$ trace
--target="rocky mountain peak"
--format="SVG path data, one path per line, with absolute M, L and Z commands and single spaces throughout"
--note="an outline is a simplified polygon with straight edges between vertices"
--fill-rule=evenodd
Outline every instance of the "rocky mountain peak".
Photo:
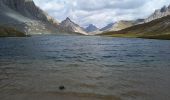
M 67 16 L 66 21 L 70 21 L 72 20 L 68 17 Z
M 86 26 L 86 30 L 85 28 L 86 32 L 93 32 L 99 30 L 95 25 L 91 24 L 89 24 L 87 28 Z
M 87 34 L 84 30 L 84 29 L 74 22 L 68 17 L 60 23 L 59 28 L 61 30 L 66 32 L 75 33 L 79 33 L 87 35 Z
M 107 31 L 111 29 L 114 25 L 116 23 L 109 23 L 108 25 L 100 29 L 100 31 Z
M 163 6 L 160 10 L 160 12 L 166 12 L 168 8 L 165 6 Z
M 77 24 L 72 21 L 68 16 L 67 18 L 60 23 L 60 26 L 79 26 Z
M 156 11 L 152 14 L 147 18 L 146 18 L 144 22 L 147 23 L 145 22 L 149 22 L 156 19 L 164 17 L 168 15 L 170 15 L 170 5 L 168 6 L 164 6 L 160 9 L 154 10 Z
M 170 5 L 169 4 L 168 9 L 170 9 Z

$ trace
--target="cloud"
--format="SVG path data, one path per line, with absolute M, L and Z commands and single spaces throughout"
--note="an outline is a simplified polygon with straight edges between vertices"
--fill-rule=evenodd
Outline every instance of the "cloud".
M 91 23 L 97 25 L 98 27 L 102 27 L 107 24 L 113 22 L 121 20 L 130 20 L 140 18 L 144 18 L 148 16 L 152 13 L 155 11 L 153 10 L 160 8 L 165 5 L 170 4 L 170 0 L 125 0 L 34 0 L 36 4 L 37 5 L 41 8 L 46 11 L 52 16 L 56 18 L 57 20 L 61 21 L 65 19 L 67 17 L 69 17 L 74 21 L 82 26 L 86 26 Z

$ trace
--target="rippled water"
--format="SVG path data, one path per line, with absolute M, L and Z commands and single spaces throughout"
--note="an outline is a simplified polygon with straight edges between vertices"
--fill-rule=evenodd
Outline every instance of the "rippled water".
M 141 39 L 125 38 L 114 38 L 110 37 L 88 36 L 33 36 L 35 37 L 21 38 L 0 38 L 0 100 L 70 100 L 170 100 L 170 41 Z M 62 91 L 57 88 L 62 85 L 64 85 L 66 89 Z

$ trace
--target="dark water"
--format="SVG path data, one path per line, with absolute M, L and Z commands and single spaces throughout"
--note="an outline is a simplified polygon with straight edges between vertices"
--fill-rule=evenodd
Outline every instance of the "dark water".
M 94 97 L 97 98 L 92 100 L 170 100 L 170 41 L 141 39 L 101 37 L 94 36 L 90 37 L 86 36 L 34 36 L 36 37 L 22 38 L 0 38 L 0 100 L 38 100 L 37 96 L 45 98 L 46 95 L 52 94 L 56 94 L 56 95 L 61 93 L 67 96 L 72 96 L 74 97 L 79 96 L 79 98 L 74 100 L 91 100 L 87 98 Z M 61 85 L 63 85 L 67 88 L 65 90 L 61 91 L 57 88 Z M 86 95 L 86 99 L 82 98 Z M 53 100 L 59 100 L 58 98 Z M 39 95 L 32 95 L 37 94 Z

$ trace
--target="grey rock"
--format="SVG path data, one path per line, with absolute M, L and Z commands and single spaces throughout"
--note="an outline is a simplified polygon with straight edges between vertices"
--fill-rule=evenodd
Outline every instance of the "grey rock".
M 73 22 L 70 18 L 67 17 L 67 18 L 60 23 L 59 28 L 61 30 L 65 32 L 75 33 L 79 33 L 82 34 L 87 35 L 87 34 L 82 27 L 81 27 L 77 24 Z
M 114 23 L 109 23 L 108 25 L 100 29 L 100 31 L 105 31 L 109 30 L 113 27 Z
M 50 16 L 49 15 L 34 4 L 33 0 L 1 0 L 0 3 L 0 25 L 8 26 L 13 27 L 21 31 L 26 33 L 27 34 L 44 33 L 51 33 L 59 31 L 57 29 L 57 28 L 59 24 L 55 19 Z
M 85 29 L 87 33 L 92 32 L 98 31 L 100 29 L 95 26 L 96 25 L 91 24 L 87 27 L 85 28 L 87 29 Z
M 156 11 L 152 14 L 147 18 L 146 18 L 144 22 L 146 23 L 154 20 L 157 19 L 164 17 L 168 15 L 170 15 L 170 5 L 168 6 L 164 6 L 160 9 L 154 10 Z

